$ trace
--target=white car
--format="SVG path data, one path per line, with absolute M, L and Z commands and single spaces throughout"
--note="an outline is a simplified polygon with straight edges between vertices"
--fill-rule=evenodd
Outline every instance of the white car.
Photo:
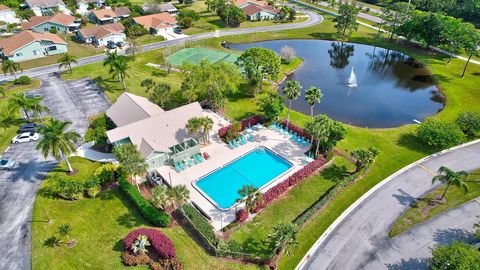
M 15 163 L 14 161 L 5 159 L 0 159 L 0 170 L 10 170 L 14 167 Z
M 12 139 L 12 143 L 17 144 L 17 143 L 30 142 L 35 141 L 39 139 L 39 135 L 38 133 L 30 132 L 24 132 L 26 133 L 22 133 L 16 136 Z

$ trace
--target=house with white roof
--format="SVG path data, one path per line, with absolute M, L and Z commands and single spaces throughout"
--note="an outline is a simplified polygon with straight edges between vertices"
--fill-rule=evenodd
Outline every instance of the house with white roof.
M 0 21 L 2 21 L 9 24 L 16 23 L 20 23 L 20 21 L 16 16 L 16 15 L 15 11 L 8 7 L 4 5 L 0 4 Z
M 105 6 L 105 0 L 76 0 L 77 6 L 78 7 L 76 11 L 78 13 L 82 15 L 85 15 L 89 13 L 89 8 L 99 8 Z
M 106 111 L 106 115 L 118 126 L 114 129 L 107 131 L 107 135 L 110 142 L 114 145 L 120 145 L 126 143 L 131 143 L 136 146 L 141 155 L 145 159 L 150 171 L 163 166 L 169 166 L 175 163 L 189 158 L 196 154 L 200 153 L 200 145 L 191 135 L 186 128 L 187 121 L 194 117 L 202 117 L 203 110 L 198 102 L 191 103 L 168 111 L 165 111 L 161 108 L 147 99 L 130 93 L 123 93 L 113 105 Z
M 71 15 L 71 11 L 66 7 L 65 3 L 61 0 L 26 0 L 25 2 L 25 6 L 31 9 L 35 14 L 37 16 L 53 15 L 54 14 L 56 9 L 60 12 L 69 15 Z

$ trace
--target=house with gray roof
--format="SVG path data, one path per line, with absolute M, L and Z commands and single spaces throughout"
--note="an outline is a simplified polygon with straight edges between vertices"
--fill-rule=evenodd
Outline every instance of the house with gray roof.
M 151 171 L 162 166 L 171 165 L 175 163 L 189 158 L 196 154 L 200 153 L 200 145 L 191 135 L 186 128 L 187 121 L 194 117 L 202 117 L 203 110 L 198 102 L 191 103 L 168 111 L 165 111 L 145 98 L 129 93 L 124 93 L 118 99 L 106 112 L 106 115 L 118 126 L 114 129 L 107 131 L 107 135 L 110 142 L 114 145 L 120 145 L 126 143 L 131 143 L 136 146 L 142 156 L 146 161 Z

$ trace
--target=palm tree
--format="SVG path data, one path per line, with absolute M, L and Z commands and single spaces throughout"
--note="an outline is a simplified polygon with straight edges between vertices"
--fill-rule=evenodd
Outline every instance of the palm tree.
M 35 16 L 35 14 L 32 9 L 25 9 L 21 11 L 20 11 L 18 15 L 21 20 L 26 20 L 30 21 L 31 17 Z
M 160 186 L 155 186 L 152 190 L 151 195 L 152 193 L 151 200 L 152 204 L 157 208 L 165 210 L 168 206 L 172 204 L 171 198 L 168 193 L 168 188 L 164 185 Z
M 56 247 L 60 246 L 61 241 L 58 237 L 54 236 L 47 238 L 44 242 L 44 246 L 51 247 Z
M 297 247 L 298 243 L 296 238 L 297 234 L 297 225 L 293 223 L 281 223 L 274 226 L 273 231 L 267 238 L 273 250 L 277 252 L 279 249 L 283 249 L 285 246 L 285 250 L 288 256 L 292 255 L 291 254 L 289 248 L 292 247 Z
M 167 193 L 171 199 L 174 210 L 188 201 L 190 197 L 190 194 L 188 188 L 184 185 L 176 185 L 169 189 Z
M 117 62 L 115 63 L 114 68 L 112 73 L 116 75 L 119 79 L 123 86 L 124 92 L 127 88 L 126 87 L 125 80 L 129 75 L 127 71 L 128 71 L 129 68 L 128 63 L 125 57 L 124 56 L 120 56 Z
M 251 185 L 243 185 L 241 189 L 236 192 L 240 195 L 240 198 L 236 200 L 239 203 L 244 202 L 245 204 L 245 208 L 249 213 L 255 208 L 257 204 L 262 203 L 263 199 L 263 195 L 259 192 L 258 193 L 258 189 Z
M 467 186 L 464 181 L 468 178 L 468 173 L 464 171 L 459 171 L 457 172 L 450 169 L 446 167 L 443 166 L 439 168 L 438 173 L 439 174 L 432 178 L 432 184 L 433 184 L 438 181 L 446 185 L 445 189 L 440 199 L 440 200 L 444 199 L 450 185 L 453 185 L 464 189 L 465 192 L 469 191 L 468 190 L 468 186 Z
M 147 90 L 145 91 L 150 94 L 153 89 L 155 88 L 156 84 L 151 78 L 148 78 L 141 81 L 141 87 L 143 87 Z
M 140 254 L 138 253 L 144 254 L 148 251 L 146 247 L 151 245 L 150 244 L 148 237 L 144 235 L 139 235 L 135 241 L 132 245 L 131 248 L 135 255 L 136 254 Z
M 113 151 L 117 158 L 124 167 L 127 173 L 132 176 L 135 181 L 138 190 L 140 191 L 139 185 L 137 177 L 144 174 L 146 171 L 148 166 L 145 162 L 145 160 L 141 155 L 133 144 L 128 143 L 124 144 L 114 147 Z
M 114 68 L 115 63 L 118 62 L 119 56 L 115 50 L 114 52 L 110 53 L 108 53 L 106 58 L 105 58 L 103 62 L 103 66 L 108 66 L 110 67 L 110 71 L 108 72 L 112 73 Z M 120 79 L 118 78 L 117 78 L 118 80 Z
M 203 127 L 204 140 L 207 142 L 210 142 L 209 137 L 209 131 L 212 129 L 214 121 L 213 123 L 213 121 L 210 117 L 206 116 L 201 119 L 201 123 Z
M 81 136 L 77 133 L 73 131 L 66 131 L 67 128 L 72 122 L 50 119 L 46 124 L 39 129 L 39 133 L 42 135 L 37 145 L 37 149 L 41 150 L 45 158 L 50 154 L 57 159 L 63 158 L 67 165 L 69 172 L 74 172 L 68 158 L 68 155 L 75 151 L 75 144 L 80 140 Z
M 14 122 L 15 118 L 15 113 L 10 107 L 6 106 L 5 106 L 1 108 L 0 109 L 0 127 L 4 130 L 5 130 L 11 126 Z
M 283 95 L 285 95 L 289 101 L 289 106 L 287 118 L 287 127 L 289 124 L 289 120 L 292 102 L 292 101 L 297 99 L 301 94 L 302 87 L 300 83 L 301 82 L 299 82 L 295 80 L 288 80 L 283 88 Z
M 20 110 L 18 109 L 22 110 L 26 118 L 29 119 L 28 110 L 32 109 L 33 102 L 34 102 L 32 98 L 28 98 L 23 94 L 25 93 L 17 92 L 8 100 L 8 104 L 11 109 L 15 111 Z
M 369 166 L 373 163 L 375 159 L 378 154 L 379 153 L 377 149 L 373 147 L 371 147 L 367 149 L 364 148 L 352 151 L 351 156 L 356 160 L 355 167 L 356 165 L 355 173 L 359 172 L 360 170 Z
M 33 110 L 34 114 L 35 112 L 41 120 L 41 122 L 45 122 L 43 120 L 42 113 L 45 112 L 50 112 L 49 108 L 48 107 L 43 105 L 42 103 L 43 97 L 32 97 L 34 98 L 29 98 L 30 100 L 30 109 Z
M 63 224 L 58 227 L 58 231 L 59 235 L 64 236 L 66 236 L 68 240 L 68 243 L 70 243 L 72 242 L 70 238 L 69 237 L 70 230 L 71 228 L 69 224 Z
M 20 65 L 12 60 L 10 60 L 6 59 L 8 60 L 3 60 L 2 65 L 2 70 L 5 76 L 6 76 L 7 73 L 9 73 L 14 76 L 15 80 L 16 78 L 16 72 L 19 71 L 23 71 L 20 67 Z
M 310 114 L 313 118 L 315 102 L 316 103 L 320 103 L 321 99 L 323 96 L 323 94 L 320 88 L 314 87 L 312 86 L 305 91 L 305 100 L 310 106 L 311 112 Z
M 203 125 L 202 121 L 200 117 L 193 117 L 187 121 L 186 127 L 189 133 L 190 133 L 198 140 L 199 133 Z
M 77 63 L 77 61 L 76 57 L 67 53 L 64 53 L 60 59 L 56 62 L 60 63 L 59 68 L 60 69 L 64 67 L 67 67 L 70 73 L 72 73 L 71 63 Z

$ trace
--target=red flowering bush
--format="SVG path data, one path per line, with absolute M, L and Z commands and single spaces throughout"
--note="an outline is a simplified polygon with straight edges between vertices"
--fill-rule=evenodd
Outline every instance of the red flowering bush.
M 310 134 L 305 131 L 304 129 L 299 127 L 295 125 L 290 122 L 288 124 L 288 129 L 297 134 L 304 137 L 308 140 L 310 140 L 311 139 Z M 287 125 L 286 119 L 282 124 L 281 122 L 281 124 L 284 129 Z
M 241 132 L 250 126 L 253 126 L 259 123 L 263 123 L 264 122 L 264 118 L 261 116 L 255 115 L 257 116 L 252 116 L 247 118 L 240 121 L 241 127 Z M 220 128 L 218 132 L 219 137 L 224 141 L 226 141 L 226 139 L 228 132 L 232 127 L 232 125 L 229 125 L 225 127 Z
M 246 220 L 247 219 L 249 215 L 248 211 L 245 210 L 247 209 L 241 209 L 236 212 L 236 219 L 238 222 L 242 222 Z
M 135 241 L 139 235 L 145 235 L 149 240 L 152 247 L 159 256 L 164 259 L 176 258 L 176 252 L 174 247 L 172 241 L 161 232 L 159 230 L 147 228 L 140 228 L 130 232 L 123 240 L 124 250 L 129 252 L 132 245 Z

